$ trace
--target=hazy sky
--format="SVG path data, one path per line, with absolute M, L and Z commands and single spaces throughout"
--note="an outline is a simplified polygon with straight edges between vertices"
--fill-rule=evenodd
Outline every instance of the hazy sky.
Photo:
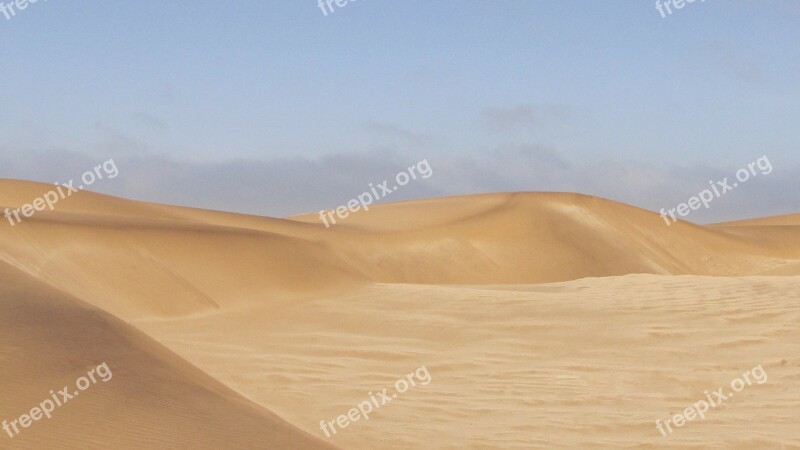
M 599 195 L 653 209 L 672 207 L 765 154 L 775 171 L 746 183 L 691 219 L 705 221 L 800 211 L 800 2 L 697 0 L 663 19 L 652 1 L 430 1 L 354 0 L 324 16 L 315 0 L 91 2 L 87 1 L 39 0 L 8 20 L 0 13 L 0 177 L 52 182 L 78 177 L 85 170 L 113 156 L 121 175 L 93 186 L 93 190 L 139 199 L 273 215 L 282 215 L 336 206 L 421 159 L 428 158 L 435 175 L 402 188 L 392 199 L 511 190 L 560 190 Z

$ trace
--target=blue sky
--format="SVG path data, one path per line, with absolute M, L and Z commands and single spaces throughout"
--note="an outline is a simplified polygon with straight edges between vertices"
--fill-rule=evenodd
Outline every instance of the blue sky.
M 786 2 L 697 0 L 663 19 L 651 1 L 403 1 L 355 0 L 325 17 L 314 0 L 244 1 L 103 2 L 40 0 L 9 20 L 0 14 L 0 177 L 53 181 L 69 178 L 112 156 L 118 163 L 121 176 L 96 190 L 133 198 L 273 215 L 280 215 L 336 206 L 424 157 L 429 159 L 437 175 L 398 194 L 398 198 L 512 190 L 576 190 L 654 209 L 672 206 L 703 189 L 708 182 L 768 154 L 776 171 L 727 197 L 696 219 L 713 220 L 800 211 L 796 182 L 800 160 L 800 86 L 800 3 Z M 218 186 L 213 194 L 192 187 L 206 182 Z

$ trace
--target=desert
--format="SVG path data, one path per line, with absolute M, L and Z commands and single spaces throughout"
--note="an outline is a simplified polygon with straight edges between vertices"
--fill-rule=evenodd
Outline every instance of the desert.
M 800 449 L 800 197 L 800 1 L 743 1 L 382 1 L 353 0 L 112 2 L 0 0 L 0 450 L 265 450 Z
M 0 233 L 3 267 L 3 417 L 11 418 L 35 405 L 48 391 L 72 381 L 89 365 L 106 362 L 115 376 L 59 409 L 56 416 L 13 436 L 13 448 L 47 448 L 63 438 L 87 448 L 220 448 L 511 448 L 665 446 L 655 424 L 751 367 L 761 365 L 768 378 L 689 426 L 674 429 L 666 446 L 789 447 L 800 445 L 796 431 L 800 375 L 798 313 L 800 242 L 797 215 L 706 226 L 681 222 L 667 229 L 657 213 L 590 196 L 564 193 L 511 193 L 431 199 L 380 205 L 329 230 L 312 215 L 278 219 L 151 204 L 80 191 L 53 212 L 45 212 Z M 327 438 L 319 423 L 345 414 L 366 398 L 423 365 L 431 378 L 426 385 L 419 383 Z M 3 179 L 1 205 L 14 205 L 48 186 Z

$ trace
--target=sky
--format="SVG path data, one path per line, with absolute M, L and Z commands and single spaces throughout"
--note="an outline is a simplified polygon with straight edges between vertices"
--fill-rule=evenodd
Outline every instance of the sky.
M 800 211 L 800 158 L 800 1 L 697 0 L 662 16 L 652 1 L 613 0 L 403 1 L 355 0 L 324 12 L 316 0 L 120 2 L 40 0 L 8 18 L 0 17 L 0 177 L 51 183 L 72 178 L 113 157 L 120 176 L 91 186 L 91 190 L 135 199 L 265 215 L 281 216 L 335 207 L 419 161 L 428 160 L 435 174 L 404 186 L 385 201 L 500 191 L 568 191 L 600 196 L 653 210 L 671 208 L 765 155 L 774 169 L 721 196 L 710 209 L 697 211 L 690 219 L 701 223 Z

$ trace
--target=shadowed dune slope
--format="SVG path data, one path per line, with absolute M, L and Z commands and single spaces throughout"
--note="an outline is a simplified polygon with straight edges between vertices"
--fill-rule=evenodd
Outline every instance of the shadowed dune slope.
M 224 386 L 140 332 L 107 314 L 46 286 L 5 264 L 0 264 L 0 378 L 4 381 L 0 394 L 0 420 L 11 422 L 49 398 L 51 390 L 58 391 L 68 385 L 70 393 L 77 390 L 74 381 L 105 361 L 113 376 L 105 382 L 100 381 L 54 410 L 51 419 L 42 418 L 13 438 L 0 431 L 1 448 L 38 449 L 48 448 L 123 449 L 157 448 L 162 449 L 246 449 L 333 448 L 303 432 Z

